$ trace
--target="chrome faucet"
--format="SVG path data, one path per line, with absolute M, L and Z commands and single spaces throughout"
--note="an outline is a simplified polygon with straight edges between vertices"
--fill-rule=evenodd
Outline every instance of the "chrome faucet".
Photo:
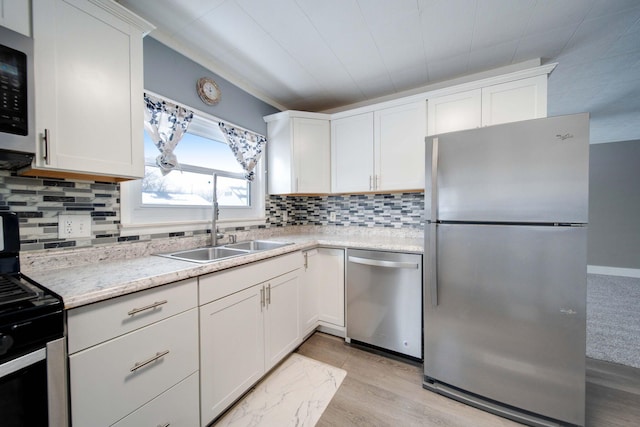
M 217 174 L 213 172 L 213 186 L 212 209 L 212 223 L 211 230 L 212 242 L 212 246 L 217 246 L 218 240 L 225 236 L 223 233 L 218 233 L 217 226 L 217 222 L 219 215 L 219 208 L 217 200 Z

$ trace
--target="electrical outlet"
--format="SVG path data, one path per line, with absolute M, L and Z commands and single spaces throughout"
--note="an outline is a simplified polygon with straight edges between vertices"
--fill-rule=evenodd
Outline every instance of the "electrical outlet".
M 283 222 L 286 223 L 288 222 L 288 213 L 287 211 L 283 211 L 282 218 L 283 218 Z
M 58 237 L 66 239 L 70 238 L 91 237 L 91 217 L 87 215 L 76 215 L 60 214 L 58 217 Z
M 333 222 L 337 221 L 336 220 L 336 213 L 334 212 L 330 212 L 329 215 L 329 220 Z

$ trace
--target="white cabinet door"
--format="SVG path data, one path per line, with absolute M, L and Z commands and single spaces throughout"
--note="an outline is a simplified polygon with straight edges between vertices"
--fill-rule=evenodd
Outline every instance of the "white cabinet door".
M 76 353 L 69 357 L 69 376 L 72 423 L 74 427 L 111 425 L 198 370 L 198 312 L 193 309 Z
M 291 119 L 288 117 L 272 118 L 269 116 L 264 120 L 267 120 L 267 157 L 268 165 L 267 172 L 268 190 L 269 194 L 290 194 L 294 191 L 295 181 L 295 164 L 294 155 L 292 147 L 292 130 Z
M 422 101 L 376 111 L 374 120 L 375 124 L 375 144 L 376 178 L 375 189 L 383 191 L 418 189 L 424 189 L 424 148 L 426 132 L 426 101 Z
M 257 381 L 259 380 L 265 371 L 264 347 L 263 302 L 265 297 L 263 285 L 257 285 L 200 307 L 200 356 L 201 390 L 200 401 L 202 426 L 206 426 Z
M 270 194 L 290 194 L 329 193 L 331 188 L 330 183 L 331 174 L 330 157 L 330 127 L 329 120 L 324 118 L 292 117 L 295 112 L 286 112 L 266 117 L 268 130 L 267 156 L 268 160 L 268 188 Z M 304 113 L 310 115 L 313 113 Z
M 323 120 L 303 118 L 293 118 L 293 147 L 295 163 L 295 193 L 329 193 L 331 189 L 330 184 L 331 171 L 330 164 L 330 124 L 328 120 Z
M 322 274 L 317 261 L 319 252 L 317 248 L 308 251 L 304 252 L 305 262 L 305 266 L 301 271 L 299 294 L 300 332 L 300 338 L 303 339 L 317 328 L 319 317 L 319 279 Z
M 427 114 L 428 118 L 427 129 L 428 135 L 432 135 L 449 132 L 480 127 L 482 124 L 482 118 L 481 99 L 482 93 L 481 88 L 469 91 L 461 92 L 434 98 L 428 99 L 428 109 Z
M 315 264 L 313 271 L 318 273 L 315 279 L 319 281 L 319 320 L 335 326 L 344 327 L 345 323 L 344 277 L 345 273 L 344 262 L 344 250 L 340 249 L 318 248 L 318 254 L 315 258 Z
M 535 77 L 489 86 L 482 89 L 482 125 L 486 126 L 545 117 L 547 116 L 547 75 L 541 75 Z
M 199 390 L 198 373 L 194 373 L 186 379 L 171 388 L 123 419 L 112 426 L 114 427 L 167 426 L 199 426 Z
M 22 34 L 28 37 L 31 37 L 31 21 L 30 0 L 0 0 L 0 25 Z
M 271 280 L 264 284 L 266 293 L 265 300 L 266 305 L 265 320 L 265 367 L 267 371 L 281 360 L 299 344 L 298 284 L 299 280 L 299 272 L 297 270 Z
M 373 191 L 374 160 L 373 143 L 374 137 L 373 112 L 332 120 L 331 127 L 331 150 L 332 192 L 338 193 Z
M 143 73 L 142 30 L 131 24 L 136 21 L 120 18 L 130 14 L 116 2 L 109 6 L 86 0 L 33 0 L 33 19 L 36 107 L 36 169 L 69 174 L 75 173 L 123 178 L 141 178 L 144 174 L 143 151 Z M 117 10 L 117 15 L 107 8 Z

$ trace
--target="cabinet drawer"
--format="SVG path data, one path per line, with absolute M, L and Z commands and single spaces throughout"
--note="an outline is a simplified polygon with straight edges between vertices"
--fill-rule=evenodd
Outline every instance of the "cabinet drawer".
M 183 313 L 75 354 L 69 357 L 72 422 L 74 427 L 110 425 L 154 398 L 180 381 L 198 370 L 198 321 L 197 308 Z M 148 364 L 141 366 L 147 360 Z
M 301 252 L 295 252 L 273 258 L 220 272 L 214 273 L 200 277 L 199 282 L 199 304 L 203 305 L 210 302 L 227 296 L 262 282 L 302 267 L 304 259 Z
M 186 280 L 100 302 L 70 310 L 68 314 L 68 335 L 69 353 L 71 354 L 153 323 L 197 306 L 197 278 Z
M 198 392 L 199 388 L 198 375 L 199 374 L 195 373 L 190 376 L 115 424 L 112 427 L 169 426 L 199 426 L 199 397 Z

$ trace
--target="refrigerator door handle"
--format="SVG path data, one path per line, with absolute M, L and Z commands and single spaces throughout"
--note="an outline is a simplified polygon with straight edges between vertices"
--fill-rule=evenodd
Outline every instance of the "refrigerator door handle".
M 429 280 L 429 289 L 432 308 L 438 306 L 438 295 L 437 272 L 437 223 L 433 222 L 429 223 L 430 231 L 430 244 L 429 271 L 430 275 Z
M 432 139 L 431 162 L 431 214 L 430 219 L 432 223 L 436 223 L 438 216 L 438 187 L 437 183 L 438 167 L 438 137 Z

